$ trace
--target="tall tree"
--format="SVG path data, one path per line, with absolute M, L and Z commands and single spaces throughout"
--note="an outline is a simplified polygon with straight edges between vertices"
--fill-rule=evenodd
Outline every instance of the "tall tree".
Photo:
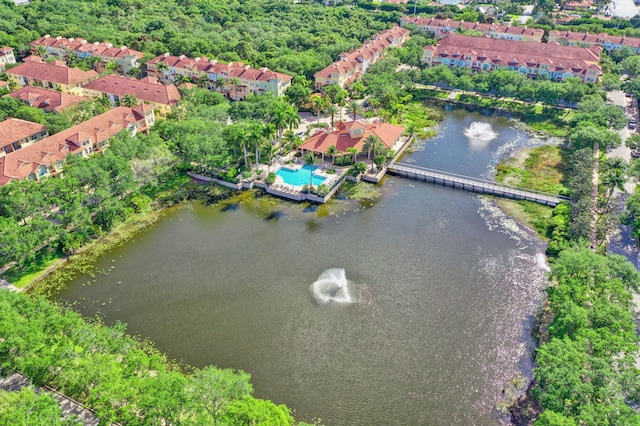
M 325 152 L 325 154 L 330 155 L 332 158 L 332 164 L 335 163 L 335 155 L 339 152 L 336 146 L 334 145 L 330 145 Z
M 308 189 L 308 193 L 310 193 L 313 187 L 313 166 L 318 163 L 318 159 L 313 152 L 309 151 L 305 156 L 304 158 L 305 164 L 309 165 L 311 169 L 310 172 L 310 180 Z
M 357 115 L 362 113 L 363 107 L 356 101 L 352 101 L 347 104 L 347 113 L 353 115 L 353 120 L 356 121 L 357 119 Z

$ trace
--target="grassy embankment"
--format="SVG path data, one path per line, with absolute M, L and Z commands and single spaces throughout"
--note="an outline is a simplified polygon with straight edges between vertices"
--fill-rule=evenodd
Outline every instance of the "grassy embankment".
M 558 107 L 537 103 L 526 102 L 512 98 L 497 98 L 493 96 L 470 92 L 458 92 L 450 99 L 451 91 L 433 86 L 424 86 L 420 85 L 415 98 L 430 99 L 440 103 L 444 102 L 455 105 L 503 111 L 514 115 L 526 122 L 531 130 L 559 137 L 567 136 L 570 128 L 568 123 L 573 113 L 572 109 Z
M 540 103 L 529 103 L 514 99 L 508 98 L 500 98 L 488 97 L 471 94 L 458 94 L 456 98 L 457 102 L 468 105 L 472 105 L 482 108 L 501 110 L 516 115 L 525 122 L 531 130 L 554 136 L 561 137 L 567 136 L 569 131 L 569 121 L 574 112 L 570 109 L 547 106 Z
M 523 150 L 514 156 L 501 162 L 497 167 L 496 181 L 515 186 L 556 194 L 562 194 L 567 191 L 562 182 L 564 174 L 563 163 L 564 152 L 560 147 L 549 145 Z M 552 208 L 533 202 L 498 199 L 498 205 L 510 215 L 536 232 L 543 240 L 548 241 Z
M 108 233 L 101 236 L 86 246 L 73 256 L 64 256 L 60 251 L 46 247 L 40 250 L 32 261 L 21 267 L 13 266 L 3 273 L 1 277 L 21 289 L 26 289 L 37 283 L 33 291 L 41 294 L 53 292 L 75 271 L 82 271 L 92 264 L 97 256 L 113 247 L 123 243 L 154 222 L 160 217 L 165 207 L 173 204 L 175 200 L 187 198 L 189 193 L 192 189 L 190 184 L 192 179 L 183 173 L 169 172 L 157 184 L 144 190 L 154 201 L 155 208 L 147 212 L 131 216 L 124 222 L 116 226 Z

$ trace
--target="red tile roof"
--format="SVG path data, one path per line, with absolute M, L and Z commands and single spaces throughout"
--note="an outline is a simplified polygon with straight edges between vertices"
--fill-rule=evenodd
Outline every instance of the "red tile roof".
M 5 146 L 12 143 L 23 139 L 46 130 L 46 126 L 41 124 L 35 123 L 20 119 L 12 118 L 7 118 L 6 120 L 0 123 L 0 149 Z
M 98 42 L 90 43 L 86 40 L 82 39 L 76 39 L 72 38 L 68 39 L 63 37 L 53 37 L 46 35 L 30 43 L 33 49 L 39 46 L 56 48 L 61 49 L 67 49 L 71 51 L 85 53 L 90 52 L 92 56 L 101 56 L 115 58 L 122 58 L 134 56 L 142 60 L 143 53 L 129 48 L 125 46 L 115 47 L 110 43 L 106 42 Z
M 359 72 L 363 62 L 368 61 L 374 62 L 381 53 L 386 49 L 397 43 L 397 46 L 401 46 L 405 39 L 409 38 L 409 30 L 395 26 L 390 29 L 386 30 L 380 34 L 376 34 L 359 49 L 341 53 L 340 59 L 322 70 L 313 75 L 316 77 L 329 77 L 336 72 L 345 75 L 352 71 Z M 349 81 L 353 81 L 356 77 L 352 77 Z
M 405 129 L 404 127 L 392 125 L 387 123 L 377 122 L 369 124 L 359 121 L 346 122 L 340 121 L 337 124 L 337 130 L 332 132 L 321 130 L 317 132 L 301 144 L 301 149 L 322 153 L 326 152 L 329 147 L 333 145 L 341 152 L 345 152 L 349 148 L 355 147 L 362 153 L 364 143 L 368 136 L 373 135 L 378 136 L 387 148 L 391 148 L 396 141 L 401 137 Z M 364 132 L 360 135 L 356 137 L 351 137 L 350 130 L 357 127 L 364 128 Z
M 13 53 L 13 49 L 7 46 L 3 46 L 5 47 L 0 47 L 0 56 L 6 56 Z
M 82 142 L 90 137 L 92 145 L 105 140 L 123 130 L 131 123 L 138 123 L 145 120 L 144 113 L 149 107 L 139 106 L 135 108 L 119 107 L 65 130 L 41 140 L 31 145 L 10 153 L 0 159 L 0 185 L 4 185 L 15 179 L 25 179 L 42 165 L 51 166 L 62 160 L 69 154 L 80 152 L 84 149 Z M 142 130 L 146 129 L 146 124 L 137 129 Z
M 83 97 L 57 91 L 30 86 L 26 86 L 6 95 L 21 100 L 27 104 L 34 107 L 43 109 L 48 112 L 54 111 L 58 112 L 78 104 L 84 100 L 90 100 L 90 98 Z
M 595 34 L 591 33 L 587 33 L 567 31 L 562 31 L 552 30 L 548 32 L 550 40 L 581 43 L 603 45 L 610 43 L 613 45 L 618 45 L 627 46 L 635 48 L 640 48 L 640 38 L 621 36 L 615 36 L 604 33 Z
M 71 85 L 85 82 L 97 76 L 97 72 L 93 70 L 88 71 L 84 71 L 78 68 L 71 68 L 66 66 L 63 61 L 55 61 L 51 63 L 40 62 L 31 60 L 22 63 L 5 72 L 10 75 L 24 76 L 32 79 L 57 83 L 67 85 Z
M 477 37 L 451 34 L 438 41 L 437 46 L 428 46 L 424 47 L 435 52 L 434 57 L 451 57 L 456 59 L 469 55 L 475 60 L 484 60 L 488 59 L 493 63 L 499 65 L 511 65 L 526 64 L 532 67 L 542 63 L 548 63 L 551 70 L 573 69 L 585 70 L 593 67 L 600 69 L 598 63 L 600 58 L 599 49 L 567 46 L 563 46 L 556 43 L 514 42 L 509 40 L 495 39 L 488 37 Z
M 93 90 L 122 97 L 126 95 L 131 95 L 142 101 L 151 102 L 160 104 L 171 105 L 177 103 L 181 98 L 179 91 L 173 84 L 167 85 L 160 83 L 155 79 L 146 78 L 141 80 L 132 79 L 120 76 L 108 75 L 86 84 L 84 88 L 89 90 Z
M 412 17 L 406 16 L 401 19 L 402 24 L 410 23 L 420 27 L 429 27 L 450 28 L 454 29 L 461 28 L 465 30 L 471 30 L 480 31 L 487 35 L 496 34 L 509 34 L 527 36 L 541 40 L 544 33 L 542 29 L 529 28 L 525 26 L 513 26 L 485 23 L 473 22 L 457 21 L 450 19 L 429 18 L 419 17 Z
M 286 74 L 273 71 L 267 68 L 252 68 L 239 62 L 233 63 L 222 63 L 203 57 L 199 57 L 192 59 L 183 55 L 177 56 L 172 56 L 167 53 L 159 56 L 146 62 L 147 66 L 156 64 L 163 61 L 167 66 L 179 69 L 184 69 L 213 74 L 224 74 L 230 78 L 235 77 L 258 81 L 282 80 L 284 82 L 290 81 L 293 77 Z

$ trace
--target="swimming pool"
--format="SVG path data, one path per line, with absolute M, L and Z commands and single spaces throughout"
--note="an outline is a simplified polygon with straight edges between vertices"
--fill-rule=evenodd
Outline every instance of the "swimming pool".
M 276 173 L 276 175 L 281 176 L 285 183 L 290 185 L 299 186 L 308 185 L 310 181 L 310 175 L 318 166 L 312 167 L 309 165 L 305 165 L 300 169 L 294 170 L 283 168 L 279 169 Z M 313 186 L 322 184 L 327 178 L 320 177 L 313 174 L 312 179 Z

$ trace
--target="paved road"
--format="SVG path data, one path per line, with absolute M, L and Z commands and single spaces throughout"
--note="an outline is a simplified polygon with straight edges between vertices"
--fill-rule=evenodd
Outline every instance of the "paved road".
M 623 107 L 626 115 L 629 119 L 634 118 L 638 122 L 638 112 L 637 101 L 638 100 L 626 97 L 624 92 L 620 91 L 611 91 L 607 93 L 607 100 L 616 105 Z M 610 157 L 621 158 L 628 162 L 631 161 L 631 150 L 625 146 L 625 142 L 628 137 L 636 132 L 636 130 L 630 130 L 625 127 L 619 131 L 622 141 L 621 146 L 612 150 L 609 154 Z M 628 181 L 625 185 L 625 188 L 628 193 L 633 193 L 635 185 L 632 181 Z

